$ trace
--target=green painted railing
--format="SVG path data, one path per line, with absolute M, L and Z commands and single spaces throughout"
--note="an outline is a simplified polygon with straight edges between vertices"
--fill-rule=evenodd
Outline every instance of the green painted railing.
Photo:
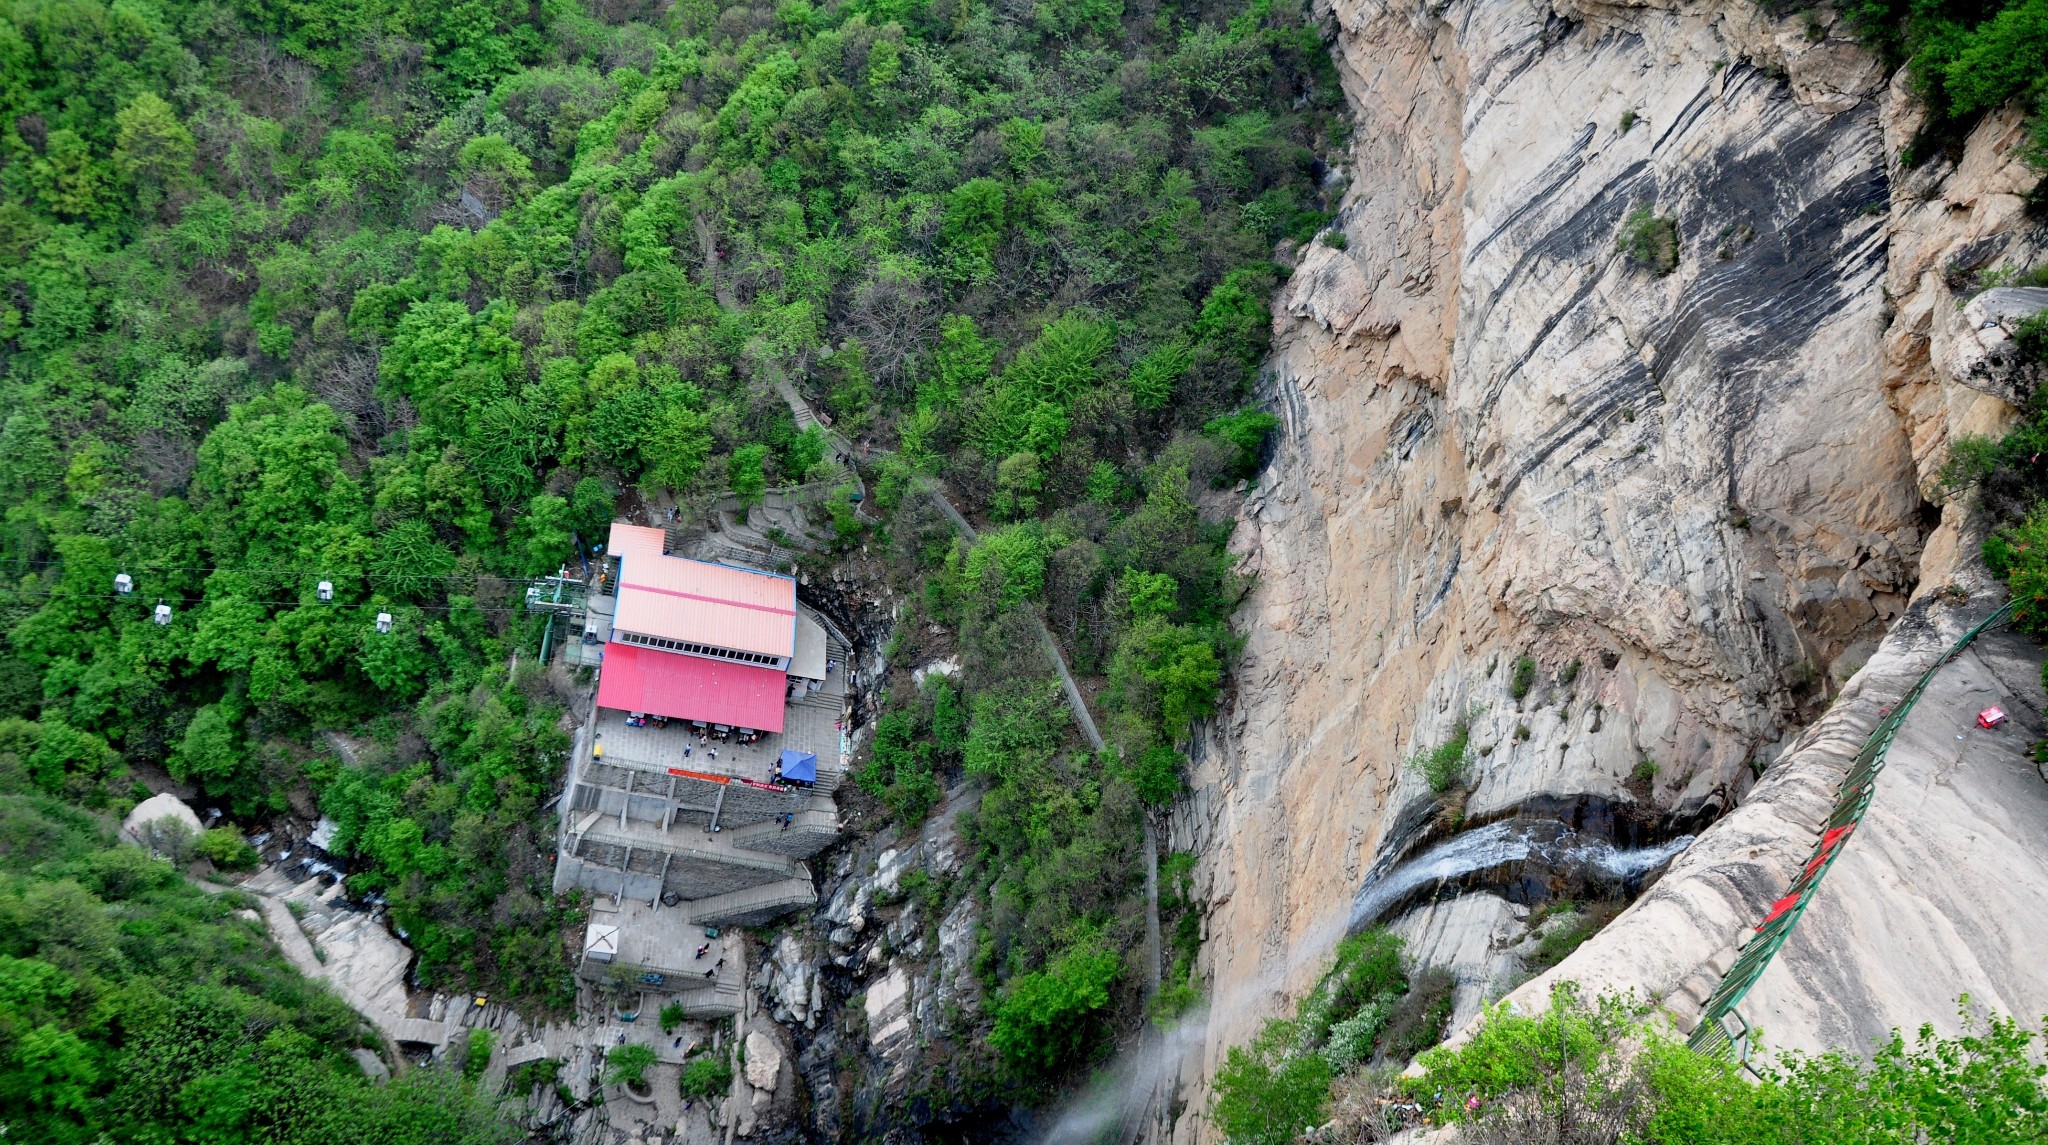
M 1746 1058 L 1748 1029 L 1735 1010 L 1790 935 L 1828 871 L 1868 809 L 1894 737 L 1937 672 L 1967 648 L 1982 632 L 2008 620 L 2017 602 L 2007 604 L 1968 631 L 1921 676 L 1872 731 L 1855 757 L 1810 857 L 1785 894 L 1772 904 L 1707 1002 L 1699 1023 L 1688 1040 L 1691 1048 L 1700 1053 L 1719 1054 L 1733 1049 Z M 1729 1029 L 1731 1018 L 1739 1028 Z

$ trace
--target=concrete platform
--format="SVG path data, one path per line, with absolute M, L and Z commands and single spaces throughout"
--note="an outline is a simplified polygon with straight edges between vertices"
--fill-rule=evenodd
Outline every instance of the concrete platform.
M 637 1003 L 627 1002 L 625 1012 L 639 1014 L 638 1020 L 653 1022 L 660 1008 L 671 1001 L 681 1002 L 689 1018 L 714 1017 L 739 1012 L 745 971 L 733 939 L 727 935 L 711 936 L 704 925 L 693 921 L 689 910 L 630 900 L 613 907 L 601 902 L 590 914 L 590 924 L 618 926 L 618 952 L 610 963 L 583 956 L 577 967 L 578 979 L 602 992 L 607 982 L 630 976 Z M 711 947 L 701 959 L 694 953 L 703 945 Z
M 785 731 L 765 734 L 753 744 L 717 740 L 693 733 L 686 722 L 673 721 L 666 727 L 628 725 L 626 713 L 598 708 L 594 732 L 603 747 L 603 763 L 665 774 L 670 767 L 772 783 L 783 749 L 812 753 L 818 757 L 817 790 L 830 794 L 844 775 L 840 760 L 840 724 L 843 714 L 842 692 L 819 693 L 785 706 Z M 844 665 L 831 674 L 843 689 Z

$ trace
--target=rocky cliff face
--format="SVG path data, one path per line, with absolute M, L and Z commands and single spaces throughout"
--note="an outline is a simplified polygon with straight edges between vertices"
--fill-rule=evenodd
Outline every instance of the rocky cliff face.
M 1945 583 L 1965 547 L 1932 500 L 1951 436 L 1995 429 L 2011 416 L 1996 368 L 1948 370 L 1944 362 L 1996 358 L 1999 338 L 1957 308 L 1988 271 L 2033 255 L 2019 195 L 2033 180 L 2013 155 L 2017 122 L 1989 120 L 1963 154 L 1901 172 L 1894 156 L 1917 125 L 1909 101 L 1841 31 L 1740 0 L 1615 5 L 1464 0 L 1423 4 L 1335 0 L 1341 66 L 1356 120 L 1340 246 L 1308 247 L 1279 303 L 1269 398 L 1286 423 L 1278 455 L 1246 506 L 1236 541 L 1259 585 L 1242 617 L 1248 639 L 1233 704 L 1197 758 L 1196 795 L 1173 823 L 1172 845 L 1199 851 L 1210 900 L 1208 959 L 1214 1001 L 1204 1061 L 1187 1063 L 1191 1082 L 1317 971 L 1367 878 L 1453 828 L 1531 810 L 1623 844 L 1655 844 L 1718 819 L 1872 657 L 1919 587 Z M 1525 907 L 1484 892 L 1386 916 L 1424 959 L 1457 967 L 1464 1015 L 1512 973 Z M 1470 790 L 1434 794 L 1405 759 L 1451 738 L 1470 728 Z M 1733 939 L 1748 894 L 1733 895 L 1727 926 L 1685 941 L 1716 948 Z M 1795 831 L 1778 840 L 1796 864 L 1809 840 Z

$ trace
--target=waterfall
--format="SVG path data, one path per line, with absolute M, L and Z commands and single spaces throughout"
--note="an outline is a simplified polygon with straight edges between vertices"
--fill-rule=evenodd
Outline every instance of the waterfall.
M 1459 834 L 1390 869 L 1370 875 L 1354 899 L 1350 924 L 1355 929 L 1373 924 L 1420 898 L 1433 897 L 1445 887 L 1496 890 L 1512 900 L 1530 902 L 1573 893 L 1632 895 L 1645 877 L 1684 850 L 1694 836 L 1684 834 L 1655 845 L 1624 849 L 1553 820 L 1511 818 Z

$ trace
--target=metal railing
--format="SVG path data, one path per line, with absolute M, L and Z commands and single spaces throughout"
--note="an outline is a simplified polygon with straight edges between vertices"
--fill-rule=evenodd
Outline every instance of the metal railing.
M 1981 633 L 2008 620 L 2018 602 L 2010 602 L 1973 627 L 1927 669 L 1870 733 L 1854 758 L 1811 855 L 1784 895 L 1773 902 L 1704 1006 L 1700 1020 L 1687 1041 L 1691 1049 L 1704 1055 L 1733 1051 L 1745 1061 L 1749 1050 L 1749 1027 L 1735 1011 L 1794 930 L 1826 874 L 1869 809 L 1878 779 L 1895 735 L 1939 670 L 1961 654 Z

